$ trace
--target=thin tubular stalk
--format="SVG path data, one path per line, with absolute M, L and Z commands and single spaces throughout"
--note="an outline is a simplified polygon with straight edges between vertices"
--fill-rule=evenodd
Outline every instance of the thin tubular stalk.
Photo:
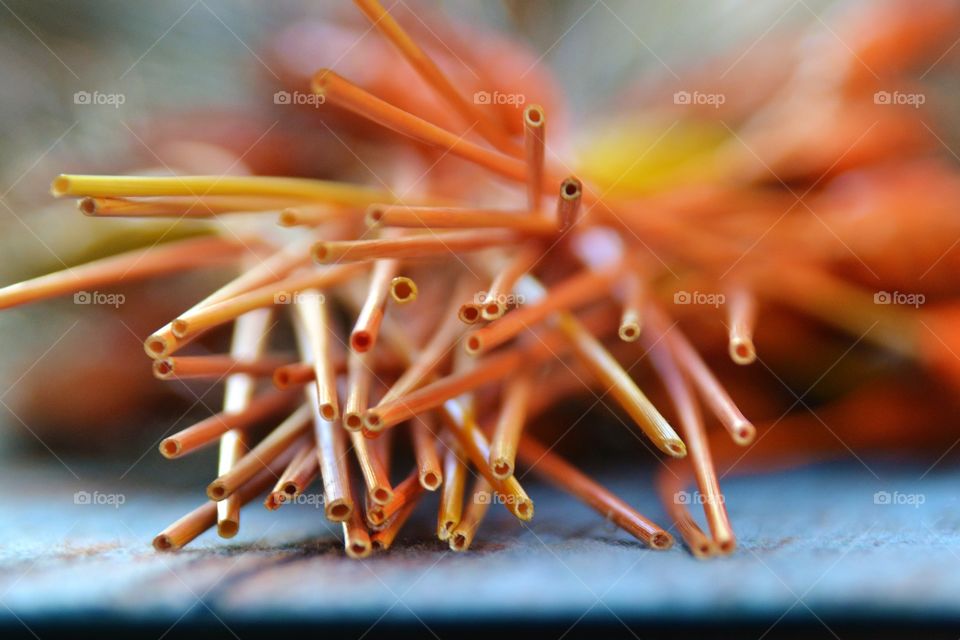
M 210 499 L 219 501 L 228 498 L 240 486 L 284 451 L 288 449 L 310 429 L 310 407 L 303 405 L 287 418 L 245 455 L 227 472 L 222 474 L 207 487 L 207 494 Z
M 580 210 L 583 190 L 581 182 L 577 179 L 573 177 L 568 177 L 562 182 L 557 203 L 557 208 L 556 217 L 558 226 L 562 230 L 568 230 L 577 222 Z
M 333 422 L 325 419 L 322 414 L 316 392 L 312 389 L 307 389 L 307 394 L 313 414 L 314 429 L 320 473 L 324 487 L 325 516 L 333 522 L 344 522 L 357 510 L 349 486 L 350 481 L 345 436 L 346 431 Z
M 736 542 L 725 507 L 723 494 L 720 489 L 705 429 L 696 399 L 676 363 L 667 343 L 663 341 L 663 327 L 656 327 L 657 335 L 645 337 L 644 346 L 650 355 L 652 363 L 674 404 L 689 452 L 689 456 L 700 492 L 703 497 L 703 509 L 713 537 L 721 551 L 728 554 L 735 548 Z
M 192 176 L 111 176 L 62 174 L 53 181 L 50 192 L 56 197 L 72 196 L 109 197 L 191 196 L 197 197 L 214 196 L 247 196 L 276 197 L 319 200 L 329 203 L 361 207 L 377 202 L 394 201 L 388 192 L 360 185 L 311 179 L 261 176 L 198 175 Z
M 152 247 L 137 249 L 44 275 L 0 288 L 0 309 L 12 307 L 88 289 L 124 283 L 129 281 L 177 272 L 199 267 L 221 264 L 236 260 L 245 247 L 239 243 L 230 241 L 218 236 L 207 236 L 160 244 Z M 75 302 L 82 304 L 91 300 L 78 296 Z
M 513 475 L 515 468 L 516 451 L 526 420 L 527 407 L 534 387 L 533 377 L 529 371 L 524 371 L 511 378 L 506 383 L 501 407 L 493 433 L 489 463 L 493 473 L 497 478 L 503 480 Z
M 375 532 L 371 537 L 371 541 L 374 549 L 380 551 L 384 551 L 389 549 L 401 529 L 412 514 L 419 501 L 419 497 L 403 507 L 393 518 L 389 520 L 386 526 L 379 531 Z
M 308 244 L 304 242 L 295 242 L 276 252 L 256 266 L 246 270 L 238 277 L 224 285 L 188 310 L 182 315 L 187 315 L 197 310 L 257 288 L 271 282 L 279 280 L 295 269 L 309 263 Z M 186 344 L 192 339 L 181 339 L 174 335 L 172 321 L 152 334 L 143 345 L 148 356 L 155 359 L 167 357 Z
M 386 470 L 370 441 L 360 431 L 351 431 L 349 433 L 353 448 L 361 470 L 364 482 L 367 488 L 367 492 L 374 503 L 381 505 L 386 505 L 393 499 L 395 494 Z
M 746 445 L 753 441 L 757 430 L 743 415 L 732 399 L 678 327 L 673 327 L 666 331 L 666 339 L 675 355 L 677 363 L 691 380 L 705 403 L 728 431 L 736 444 Z M 651 305 L 648 309 L 648 314 L 660 325 L 667 326 L 667 322 L 663 313 Z
M 409 475 L 394 488 L 394 494 L 391 499 L 387 503 L 383 505 L 382 516 L 384 520 L 388 519 L 398 512 L 401 508 L 418 498 L 423 493 L 424 489 L 419 480 L 419 469 L 414 469 Z
M 434 491 L 443 483 L 443 474 L 437 449 L 437 441 L 435 429 L 435 421 L 432 415 L 428 414 L 413 420 L 410 425 L 412 442 L 417 463 L 419 483 L 428 491 Z
M 309 270 L 272 283 L 219 302 L 188 311 L 177 318 L 172 324 L 173 334 L 180 338 L 201 332 L 229 321 L 250 310 L 281 304 L 288 304 L 298 298 L 303 298 L 306 291 L 315 289 L 320 290 L 338 285 L 358 275 L 366 268 L 362 265 L 338 265 L 320 269 L 313 268 Z
M 181 379 L 193 379 L 200 378 L 217 380 L 226 375 L 233 373 L 242 373 L 258 378 L 271 377 L 277 368 L 291 359 L 287 357 L 277 356 L 267 356 L 252 360 L 240 360 L 227 355 L 174 357 L 155 360 L 153 364 L 153 374 L 160 380 Z
M 639 273 L 630 268 L 624 274 L 623 309 L 618 334 L 624 342 L 635 342 L 640 336 L 642 328 L 642 311 L 646 294 L 644 283 Z
M 422 228 L 437 229 L 477 229 L 486 228 L 507 229 L 530 234 L 555 234 L 558 230 L 555 220 L 526 211 L 511 211 L 486 209 L 448 207 L 420 207 L 378 204 L 368 208 L 366 218 L 368 225 L 374 227 Z
M 351 208 L 333 207 L 327 204 L 313 205 L 304 204 L 285 208 L 280 211 L 277 222 L 282 227 L 306 226 L 313 227 L 335 221 L 352 218 L 360 219 L 359 210 Z
M 354 508 L 342 523 L 345 551 L 349 558 L 360 559 L 367 557 L 372 553 L 373 547 L 369 533 L 364 524 L 362 515 L 359 509 Z M 348 481 L 345 487 L 345 498 L 351 505 L 356 502 L 352 487 Z M 337 429 L 342 434 L 343 430 Z
M 294 472 L 307 459 L 313 455 L 314 448 L 312 442 L 304 442 L 296 451 L 293 457 L 275 484 L 272 490 L 268 495 L 264 503 L 265 507 L 270 510 L 275 510 L 288 500 L 289 496 L 285 493 L 284 489 Z
M 550 451 L 532 437 L 524 435 L 521 439 L 518 452 L 520 458 L 530 471 L 552 484 L 576 497 L 606 518 L 638 539 L 655 549 L 669 549 L 673 543 L 673 538 L 659 526 L 638 512 L 601 485 L 581 472 L 558 455 Z
M 479 527 L 488 510 L 493 498 L 492 488 L 485 478 L 481 477 L 476 479 L 469 504 L 463 517 L 451 533 L 448 541 L 450 549 L 457 552 L 463 552 L 468 550 Z
M 514 475 L 504 481 L 495 477 L 489 466 L 489 443 L 473 417 L 454 399 L 445 403 L 439 412 L 449 431 L 457 440 L 473 465 L 502 497 L 505 507 L 520 520 L 530 521 L 534 514 L 534 505 Z
M 315 380 L 315 371 L 312 363 L 306 362 L 299 362 L 286 365 L 277 368 L 273 374 L 273 381 L 275 386 L 279 389 L 284 389 L 294 386 L 311 382 Z
M 161 531 L 153 540 L 153 546 L 158 551 L 177 551 L 194 539 L 217 524 L 218 508 L 223 502 L 207 501 Z M 287 461 L 282 457 L 273 461 L 268 468 L 263 469 L 235 492 L 234 497 L 241 506 L 248 503 L 268 489 Z
M 526 166 L 521 160 L 477 144 L 394 106 L 376 97 L 344 79 L 329 69 L 322 69 L 313 76 L 312 85 L 314 92 L 324 96 L 329 103 L 345 109 L 403 135 L 440 148 L 516 182 L 523 182 L 526 178 Z
M 681 494 L 682 486 L 670 472 L 658 474 L 656 484 L 661 501 L 670 517 L 674 522 L 677 529 L 691 553 L 698 559 L 706 559 L 715 554 L 717 550 L 715 543 L 706 535 L 693 518 L 686 505 L 678 498 Z
M 83 214 L 93 217 L 151 217 L 156 216 L 187 217 L 210 217 L 223 213 L 248 212 L 262 212 L 288 207 L 298 200 L 287 198 L 269 198 L 245 196 L 207 196 L 205 197 L 178 197 L 156 198 L 134 200 L 123 198 L 86 197 L 78 201 L 78 207 Z
M 468 333 L 464 341 L 466 351 L 472 355 L 483 354 L 505 343 L 530 327 L 542 322 L 558 311 L 580 307 L 608 295 L 610 287 L 622 272 L 622 268 L 618 266 L 600 271 L 586 270 L 565 280 L 549 289 L 541 299 L 522 306 L 480 329 Z
M 523 240 L 524 236 L 509 230 L 497 229 L 486 229 L 482 230 L 458 231 L 440 234 L 432 233 L 427 234 L 368 240 L 336 241 L 324 241 L 316 243 L 312 249 L 312 256 L 317 263 L 322 264 L 358 262 L 391 258 L 426 258 L 478 251 L 496 246 L 504 246 L 514 244 Z
M 466 285 L 461 285 L 456 289 L 452 299 L 451 306 L 444 310 L 440 326 L 435 329 L 429 341 L 416 355 L 411 364 L 388 390 L 380 400 L 380 404 L 390 402 L 407 394 L 423 384 L 437 369 L 441 365 L 462 332 L 462 325 L 452 312 L 462 292 L 466 290 Z
M 523 114 L 524 132 L 524 147 L 528 173 L 527 188 L 528 207 L 531 212 L 540 213 L 543 190 L 544 158 L 546 127 L 546 118 L 542 106 L 533 104 L 526 107 Z
M 303 342 L 301 346 L 302 355 L 312 363 L 314 368 L 315 386 L 319 412 L 324 420 L 333 422 L 339 419 L 339 406 L 337 392 L 337 381 L 333 355 L 332 340 L 335 330 L 332 325 L 328 307 L 321 295 L 316 290 L 308 290 L 302 298 L 294 304 L 299 328 L 298 334 Z
M 737 364 L 746 365 L 753 363 L 756 359 L 756 353 L 753 340 L 753 336 L 756 319 L 756 300 L 749 292 L 740 287 L 736 287 L 730 293 L 727 305 L 729 329 L 729 351 L 731 359 Z
M 304 492 L 317 477 L 319 472 L 317 450 L 316 446 L 312 444 L 310 450 L 309 454 L 296 468 L 292 470 L 282 489 L 289 499 L 295 498 Z
M 673 457 L 685 457 L 686 447 L 673 428 L 639 388 L 630 376 L 594 336 L 578 321 L 571 314 L 560 314 L 559 326 L 572 343 L 574 352 L 596 378 L 600 380 L 603 388 L 609 389 L 610 394 L 648 437 L 660 450 Z
M 506 310 L 507 306 L 506 302 L 513 299 L 513 289 L 518 280 L 536 264 L 541 254 L 540 247 L 536 245 L 528 245 L 518 250 L 509 260 L 504 268 L 494 277 L 483 303 L 482 315 L 485 320 L 494 320 L 502 316 Z
M 230 354 L 238 359 L 258 357 L 263 351 L 269 336 L 272 314 L 271 310 L 260 310 L 240 317 L 235 322 Z M 223 414 L 242 414 L 248 409 L 252 399 L 256 383 L 253 378 L 245 374 L 232 374 L 226 379 L 224 393 Z M 218 460 L 218 476 L 232 473 L 239 465 L 248 449 L 246 432 L 239 429 L 230 429 L 220 436 Z M 217 498 L 217 530 L 220 537 L 231 538 L 239 531 L 241 498 L 225 495 Z M 258 468 L 238 483 L 237 488 L 254 475 Z
M 419 47 L 416 43 L 377 0 L 353 0 L 370 21 L 399 51 L 425 82 L 431 86 L 459 115 L 465 123 L 470 124 L 484 139 L 504 153 L 514 154 L 518 151 L 515 144 L 501 127 L 489 118 L 486 113 L 475 104 L 467 100 L 455 87 L 423 49 Z
M 365 300 L 350 336 L 350 345 L 353 350 L 359 352 L 366 352 L 375 345 L 390 289 L 391 282 L 399 268 L 399 261 L 392 259 L 376 260 L 373 266 L 367 293 Z
M 374 375 L 372 368 L 374 362 L 370 353 L 361 353 L 351 352 L 348 357 L 347 399 L 343 415 L 343 427 L 350 431 L 360 431 L 363 427 L 363 416 L 367 409 L 370 390 Z
M 213 443 L 216 439 L 229 431 L 242 432 L 289 407 L 293 398 L 291 394 L 283 392 L 269 392 L 255 396 L 241 409 L 234 407 L 229 411 L 224 411 L 205 419 L 162 440 L 159 446 L 161 454 L 168 459 L 179 458 Z
M 437 527 L 437 537 L 442 541 L 447 540 L 451 533 L 462 518 L 463 500 L 468 469 L 463 459 L 463 452 L 458 444 L 454 443 L 447 447 L 444 459 L 444 481 L 442 487 Z

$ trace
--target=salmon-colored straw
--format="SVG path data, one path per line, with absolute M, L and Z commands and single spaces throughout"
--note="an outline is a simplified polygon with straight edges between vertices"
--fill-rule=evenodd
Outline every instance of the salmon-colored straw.
M 275 386 L 279 389 L 284 389 L 306 383 L 311 382 L 315 379 L 315 371 L 312 363 L 304 362 L 300 362 L 281 366 L 276 369 L 273 374 L 273 381 Z M 341 366 L 336 368 L 338 373 L 343 369 L 343 363 L 339 363 Z
M 207 494 L 210 499 L 219 501 L 228 497 L 240 486 L 268 464 L 272 460 L 288 449 L 309 431 L 311 414 L 308 405 L 303 405 L 288 417 L 236 463 L 227 473 L 222 474 L 207 486 Z
M 375 407 L 367 411 L 364 420 L 366 428 L 377 431 L 392 427 L 418 414 L 440 406 L 448 400 L 469 392 L 486 384 L 502 379 L 524 367 L 534 367 L 550 359 L 562 356 L 571 348 L 571 342 L 561 329 L 551 329 L 543 332 L 529 342 L 502 350 L 489 356 L 473 361 L 473 366 L 436 380 L 405 395 L 381 402 Z M 591 326 L 604 320 L 607 316 L 590 315 Z M 578 331 L 589 335 L 589 329 L 578 324 Z M 616 382 L 622 386 L 623 381 L 618 378 Z M 607 352 L 607 358 L 613 359 Z
M 327 102 L 366 118 L 396 132 L 442 149 L 516 182 L 524 182 L 526 178 L 526 167 L 524 162 L 515 157 L 482 146 L 385 102 L 344 79 L 329 69 L 322 69 L 313 76 L 312 86 L 315 92 L 325 97 Z
M 494 320 L 502 316 L 506 310 L 507 306 L 506 302 L 514 298 L 513 289 L 517 281 L 527 272 L 535 266 L 541 255 L 541 248 L 537 245 L 527 245 L 516 251 L 501 271 L 494 277 L 483 303 L 482 312 L 483 319 Z
M 194 539 L 217 524 L 218 507 L 225 503 L 208 501 L 203 504 L 167 527 L 153 538 L 153 546 L 158 551 L 177 551 Z M 232 498 L 241 506 L 246 504 L 268 489 L 289 459 L 286 454 L 271 462 L 270 466 L 261 470 L 233 494 Z
M 363 427 L 363 414 L 367 411 L 370 389 L 374 375 L 373 367 L 374 361 L 371 352 L 363 353 L 351 352 L 348 358 L 347 398 L 343 416 L 343 426 L 350 431 L 360 431 Z
M 523 112 L 524 134 L 524 147 L 528 173 L 527 188 L 528 207 L 531 213 L 540 213 L 543 190 L 544 158 L 545 154 L 546 116 L 542 106 L 534 104 L 526 107 Z
M 340 207 L 334 207 L 327 204 L 303 204 L 285 208 L 280 211 L 277 223 L 284 227 L 305 226 L 312 227 L 335 221 L 353 218 L 360 219 L 360 210 Z
M 638 512 L 597 482 L 581 472 L 558 455 L 550 451 L 539 442 L 525 434 L 521 439 L 518 450 L 519 457 L 529 470 L 546 481 L 575 496 L 606 518 L 638 539 L 655 549 L 669 549 L 673 543 L 673 538 L 659 526 Z
M 313 415 L 314 430 L 320 473 L 324 487 L 325 516 L 333 522 L 344 522 L 357 510 L 349 486 L 350 481 L 345 437 L 346 431 L 336 424 L 323 417 L 315 389 L 309 387 L 306 392 L 309 399 Z
M 164 243 L 151 247 L 133 250 L 13 284 L 0 288 L 0 309 L 12 307 L 75 292 L 134 281 L 138 279 L 152 277 L 199 267 L 218 265 L 237 260 L 238 256 L 246 250 L 243 244 L 217 236 L 206 236 Z M 82 305 L 88 299 L 78 295 L 76 302 Z
M 272 314 L 271 310 L 259 310 L 240 317 L 235 322 L 230 354 L 237 358 L 256 358 L 263 352 L 269 336 Z M 223 413 L 228 415 L 242 413 L 249 408 L 255 388 L 255 380 L 246 374 L 232 374 L 226 380 L 224 392 Z M 233 429 L 221 434 L 218 461 L 218 475 L 222 476 L 233 471 L 247 452 L 247 433 L 243 430 Z M 217 506 L 217 530 L 220 537 L 231 538 L 239 531 L 241 503 L 239 497 L 223 496 Z
M 484 139 L 503 152 L 515 155 L 518 151 L 517 147 L 500 125 L 489 118 L 487 114 L 475 104 L 464 97 L 443 73 L 424 50 L 419 47 L 416 43 L 377 0 L 354 0 L 356 4 L 372 23 L 399 51 L 425 82 L 431 86 L 458 114 L 464 122 L 470 124 Z
M 380 400 L 380 404 L 392 401 L 410 392 L 423 384 L 437 369 L 444 361 L 450 353 L 455 342 L 462 332 L 462 326 L 452 312 L 456 305 L 456 302 L 468 288 L 468 284 L 464 282 L 455 289 L 451 299 L 451 304 L 441 315 L 441 325 L 435 328 L 429 341 L 412 359 L 411 363 Z
M 271 198 L 244 196 L 216 196 L 194 197 L 172 196 L 174 197 L 140 199 L 85 197 L 78 201 L 78 208 L 83 214 L 93 217 L 153 217 L 206 218 L 215 217 L 220 214 L 243 213 L 261 213 L 266 211 L 275 210 L 297 203 L 298 199 L 284 198 Z
M 365 300 L 350 336 L 350 346 L 352 350 L 359 352 L 366 352 L 375 345 L 383 317 L 391 282 L 399 268 L 399 261 L 392 259 L 376 260 L 372 270 Z
M 438 515 L 437 536 L 440 540 L 447 540 L 453 530 L 460 521 L 462 516 L 463 498 L 468 470 L 461 447 L 454 441 L 447 449 L 444 458 L 444 478 Z
M 196 334 L 229 321 L 250 310 L 281 304 L 289 304 L 309 290 L 319 290 L 335 286 L 351 279 L 364 271 L 366 266 L 360 264 L 330 266 L 323 269 L 311 268 L 283 279 L 225 300 L 186 312 L 173 321 L 172 328 L 174 335 L 181 338 Z
M 562 183 L 560 188 L 556 215 L 557 223 L 561 230 L 568 230 L 576 223 L 578 218 L 581 204 L 583 190 L 582 183 L 577 179 L 573 177 L 568 177 Z
M 595 377 L 599 379 L 603 389 L 609 389 L 610 394 L 629 415 L 637 425 L 660 450 L 674 457 L 682 457 L 686 455 L 686 447 L 669 423 L 649 400 L 619 363 L 581 323 L 568 313 L 561 313 L 559 320 L 559 326 L 572 343 L 574 352 Z
M 624 288 L 623 295 L 623 309 L 618 334 L 621 339 L 626 342 L 634 342 L 640 337 L 643 317 L 642 310 L 645 303 L 646 287 L 639 273 L 632 268 L 624 272 L 623 283 Z
M 406 304 L 416 300 L 419 292 L 415 281 L 408 277 L 404 276 L 397 276 L 392 279 L 390 285 L 390 297 L 398 304 Z
M 457 400 L 450 400 L 445 403 L 439 412 L 448 430 L 456 439 L 473 465 L 502 497 L 504 505 L 514 516 L 523 521 L 530 521 L 534 514 L 534 503 L 528 496 L 515 476 L 502 481 L 493 475 L 488 462 L 490 455 L 489 443 L 473 417 L 463 407 Z
M 290 462 L 282 473 L 264 502 L 264 506 L 269 510 L 276 510 L 285 502 L 294 496 L 293 491 L 288 495 L 284 490 L 293 474 L 304 462 L 310 458 L 315 459 L 315 448 L 311 442 L 308 441 L 303 443 L 298 447 Z
M 530 234 L 555 234 L 559 230 L 556 221 L 547 216 L 533 215 L 528 211 L 520 211 L 451 207 L 422 207 L 376 204 L 367 209 L 366 220 L 369 227 L 429 228 L 434 229 L 449 228 L 469 229 L 492 228 L 507 229 Z
M 389 519 L 407 504 L 411 503 L 423 493 L 424 489 L 419 480 L 419 470 L 414 468 L 409 475 L 394 488 L 394 494 L 390 501 L 383 505 L 382 516 L 384 520 Z
M 242 373 L 260 378 L 272 376 L 277 368 L 292 358 L 281 356 L 266 356 L 253 360 L 241 360 L 225 355 L 210 355 L 208 356 L 196 356 L 176 357 L 154 360 L 153 365 L 153 374 L 160 380 L 201 378 L 218 380 L 223 376 L 233 373 Z
M 389 258 L 416 258 L 447 257 L 453 254 L 473 252 L 497 246 L 506 246 L 518 243 L 524 239 L 524 235 L 512 231 L 500 229 L 486 229 L 482 230 L 458 231 L 440 234 L 431 232 L 419 235 L 367 240 L 339 241 L 322 241 L 315 244 L 312 249 L 312 256 L 317 263 L 322 264 L 358 262 Z
M 746 445 L 753 441 L 757 430 L 743 415 L 732 399 L 678 327 L 674 326 L 665 332 L 666 338 L 680 367 L 691 380 L 705 403 L 728 431 L 736 444 Z M 648 308 L 648 315 L 661 326 L 668 326 L 668 321 L 663 312 L 651 304 Z
M 296 467 L 291 469 L 288 477 L 282 488 L 283 493 L 285 494 L 288 500 L 295 498 L 304 492 L 317 477 L 319 473 L 319 469 L 317 453 L 317 448 L 312 442 L 308 455 Z
M 482 310 L 480 304 L 473 302 L 469 302 L 461 305 L 458 310 L 457 317 L 463 324 L 475 324 L 482 319 Z
M 748 365 L 756 360 L 756 353 L 753 338 L 754 328 L 756 320 L 756 301 L 753 295 L 741 287 L 734 287 L 730 292 L 727 304 L 729 328 L 729 352 L 732 360 L 736 363 L 742 365 Z
M 541 299 L 526 304 L 483 327 L 467 334 L 464 341 L 466 351 L 472 355 L 483 354 L 503 344 L 532 326 L 542 322 L 556 312 L 584 306 L 589 303 L 601 298 L 607 297 L 611 286 L 623 270 L 618 266 L 598 271 L 586 270 L 565 280 L 550 288 Z
M 325 421 L 336 421 L 339 417 L 339 409 L 333 340 L 335 335 L 335 329 L 331 323 L 330 313 L 326 301 L 317 290 L 307 290 L 300 296 L 295 304 L 297 331 L 302 356 L 310 361 L 314 366 L 315 393 L 318 403 L 318 410 Z
M 398 534 L 400 530 L 412 514 L 419 501 L 419 497 L 404 506 L 399 512 L 390 519 L 382 529 L 371 536 L 371 541 L 374 549 L 378 551 L 384 551 L 389 549 Z
M 394 490 L 390 483 L 388 473 L 371 441 L 363 436 L 361 431 L 350 431 L 349 433 L 354 452 L 362 472 L 362 476 L 371 500 L 378 505 L 387 505 L 395 496 Z
M 428 491 L 435 491 L 443 481 L 443 474 L 437 450 L 436 425 L 434 416 L 426 413 L 410 422 L 411 436 L 418 469 L 418 476 L 420 484 Z
M 244 431 L 279 413 L 290 406 L 293 396 L 289 393 L 280 391 L 260 394 L 253 398 L 238 412 L 233 406 L 230 411 L 224 411 L 201 421 L 162 440 L 159 446 L 161 454 L 168 459 L 178 458 L 211 444 L 219 437 L 231 430 Z
M 683 485 L 673 473 L 668 472 L 657 474 L 656 487 L 662 503 L 688 548 L 694 557 L 701 559 L 708 558 L 716 553 L 717 547 L 713 540 L 703 532 L 692 516 L 686 505 L 683 490 Z
M 722 553 L 729 553 L 734 550 L 736 542 L 725 507 L 724 497 L 720 489 L 699 407 L 691 388 L 681 372 L 667 343 L 663 340 L 666 327 L 653 327 L 655 335 L 645 336 L 644 345 L 650 355 L 652 363 L 674 404 L 689 452 L 689 456 L 703 502 L 704 512 L 715 542 Z
M 470 500 L 467 506 L 465 514 L 450 534 L 448 542 L 450 549 L 457 552 L 463 552 L 468 550 L 477 531 L 493 500 L 492 486 L 482 476 L 476 479 Z
M 394 201 L 389 192 L 360 185 L 353 185 L 343 182 L 298 178 L 258 176 L 203 175 L 183 176 L 114 176 L 61 174 L 51 184 L 51 193 L 56 197 L 73 196 L 110 197 L 191 196 L 197 197 L 218 196 L 249 196 L 306 199 L 321 201 L 328 203 L 364 207 L 375 202 Z
M 279 280 L 296 268 L 309 264 L 308 243 L 304 241 L 296 241 L 276 252 L 262 262 L 244 271 L 240 276 L 224 285 L 188 310 L 184 316 L 202 308 L 257 288 L 268 283 Z M 192 336 L 188 339 L 181 339 L 174 335 L 172 321 L 152 334 L 144 343 L 145 352 L 152 358 L 161 358 L 169 356 L 199 334 Z
M 353 559 L 361 559 L 369 556 L 374 551 L 370 535 L 364 523 L 362 514 L 359 509 L 354 508 L 342 522 L 342 527 L 344 539 L 344 546 L 347 556 Z M 356 502 L 352 486 L 348 483 L 345 487 L 345 500 L 352 504 Z
M 529 371 L 523 371 L 507 380 L 503 394 L 503 399 L 492 438 L 489 463 L 493 473 L 499 479 L 505 479 L 513 475 L 515 467 L 516 449 L 525 425 L 528 404 L 532 394 L 534 385 L 533 377 Z

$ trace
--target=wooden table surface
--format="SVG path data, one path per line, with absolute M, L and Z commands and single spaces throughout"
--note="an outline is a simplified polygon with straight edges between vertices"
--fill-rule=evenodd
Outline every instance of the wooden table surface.
M 405 624 L 429 636 L 459 621 L 550 621 L 560 629 L 601 622 L 627 626 L 703 620 L 755 621 L 760 629 L 806 619 L 821 631 L 854 616 L 899 620 L 960 620 L 960 472 L 944 464 L 923 475 L 928 466 L 873 462 L 868 470 L 857 462 L 836 463 L 779 475 L 735 478 L 724 482 L 732 521 L 739 537 L 739 551 L 732 557 L 711 561 L 696 561 L 679 545 L 667 552 L 650 551 L 589 511 L 546 486 L 530 485 L 538 513 L 533 524 L 524 527 L 500 509 L 493 510 L 470 554 L 455 554 L 429 537 L 433 515 L 423 510 L 389 553 L 354 562 L 343 556 L 338 530 L 313 505 L 291 505 L 271 514 L 257 505 L 244 511 L 240 536 L 227 542 L 208 532 L 182 553 L 159 554 L 150 547 L 151 536 L 201 500 L 203 490 L 164 486 L 157 477 L 118 480 L 116 470 L 90 465 L 72 468 L 79 480 L 58 465 L 7 463 L 0 475 L 4 501 L 0 526 L 0 618 L 8 629 L 39 628 L 53 620 L 143 621 L 170 629 L 206 620 L 218 631 L 266 621 L 349 624 L 359 630 Z M 622 470 L 605 481 L 644 513 L 667 525 L 643 471 Z M 76 491 L 89 493 L 100 504 L 75 504 Z

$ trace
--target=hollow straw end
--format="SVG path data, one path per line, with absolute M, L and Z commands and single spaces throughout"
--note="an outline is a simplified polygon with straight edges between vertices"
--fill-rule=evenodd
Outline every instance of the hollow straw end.
M 651 538 L 650 543 L 650 548 L 658 550 L 666 550 L 671 548 L 674 543 L 674 538 L 669 533 L 661 531 L 654 534 Z
M 71 181 L 69 176 L 65 174 L 60 174 L 52 181 L 50 189 L 51 195 L 59 198 L 69 194 L 71 185 Z
M 330 82 L 338 78 L 337 74 L 328 68 L 322 68 L 314 73 L 311 82 L 311 87 L 314 92 L 315 93 L 321 96 L 326 96 Z
M 732 340 L 729 345 L 729 353 L 732 360 L 739 365 L 748 365 L 753 363 L 756 359 L 756 355 L 755 348 L 752 341 L 742 340 Z
M 667 454 L 675 458 L 682 458 L 687 456 L 687 449 L 685 443 L 679 439 L 672 438 L 664 441 L 663 446 L 660 448 Z
M 735 443 L 741 446 L 745 446 L 751 444 L 755 438 L 756 434 L 756 429 L 753 424 L 744 421 L 736 423 L 731 433 L 733 439 Z

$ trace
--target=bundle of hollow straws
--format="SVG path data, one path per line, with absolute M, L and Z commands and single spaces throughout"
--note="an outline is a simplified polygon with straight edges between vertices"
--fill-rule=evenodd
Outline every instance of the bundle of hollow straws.
M 466 550 L 491 504 L 526 522 L 534 518 L 534 504 L 521 484 L 518 465 L 569 493 L 655 550 L 672 547 L 673 536 L 555 453 L 553 445 L 523 428 L 570 396 L 610 404 L 666 456 L 656 484 L 676 530 L 698 558 L 730 553 L 736 545 L 715 467 L 757 450 L 757 468 L 804 462 L 845 450 L 938 443 L 954 410 L 948 394 L 922 387 L 926 370 L 957 380 L 951 251 L 960 221 L 950 206 L 960 193 L 957 169 L 933 158 L 919 110 L 874 99 L 878 91 L 907 84 L 906 68 L 936 59 L 935 45 L 960 22 L 950 3 L 867 3 L 834 22 L 844 47 L 815 47 L 768 61 L 782 72 L 759 80 L 751 93 L 736 72 L 714 89 L 733 98 L 723 107 L 730 139 L 700 155 L 711 161 L 702 178 L 630 193 L 617 185 L 630 167 L 608 179 L 585 163 L 575 176 L 547 145 L 547 114 L 542 106 L 496 110 L 472 99 L 376 0 L 355 2 L 406 62 L 433 94 L 413 97 L 394 85 L 404 110 L 327 69 L 315 72 L 311 87 L 326 109 L 375 123 L 387 156 L 402 170 L 413 149 L 435 148 L 434 164 L 455 169 L 428 173 L 411 197 L 381 187 L 304 178 L 223 175 L 123 176 L 60 175 L 52 184 L 54 196 L 80 198 L 79 208 L 90 217 L 230 218 L 232 213 L 280 212 L 280 226 L 293 227 L 293 238 L 243 226 L 124 253 L 0 289 L 3 307 L 80 290 L 225 263 L 240 266 L 240 274 L 148 337 L 144 345 L 159 379 L 225 380 L 224 411 L 163 439 L 159 451 L 172 460 L 219 442 L 218 476 L 207 486 L 208 501 L 155 536 L 157 550 L 178 549 L 215 525 L 221 537 L 236 535 L 241 507 L 265 493 L 268 510 L 296 501 L 320 477 L 326 518 L 342 524 L 347 555 L 358 558 L 389 547 L 419 502 L 439 493 L 437 536 L 457 551 Z M 814 415 L 791 413 L 803 397 L 757 400 L 767 383 L 739 384 L 739 393 L 785 425 L 757 434 L 715 372 L 722 363 L 701 346 L 726 327 L 725 357 L 742 366 L 758 360 L 752 336 L 761 302 L 769 311 L 770 359 L 823 362 L 830 328 L 892 355 Z M 183 355 L 179 352 L 205 332 L 233 322 L 232 348 L 223 355 Z M 416 462 L 402 481 L 392 484 L 391 459 L 402 435 L 409 440 Z M 270 349 L 271 330 L 287 319 L 294 329 L 299 356 Z M 701 529 L 678 493 L 695 480 L 709 531 Z M 912 291 L 937 304 L 907 306 L 876 296 Z M 688 302 L 707 291 L 725 312 Z M 457 133 L 424 117 L 436 113 L 464 128 Z M 667 400 L 666 408 L 651 403 L 649 386 Z M 649 363 L 658 380 L 638 382 Z M 277 425 L 258 440 L 257 425 Z M 702 412 L 720 427 L 708 433 Z

